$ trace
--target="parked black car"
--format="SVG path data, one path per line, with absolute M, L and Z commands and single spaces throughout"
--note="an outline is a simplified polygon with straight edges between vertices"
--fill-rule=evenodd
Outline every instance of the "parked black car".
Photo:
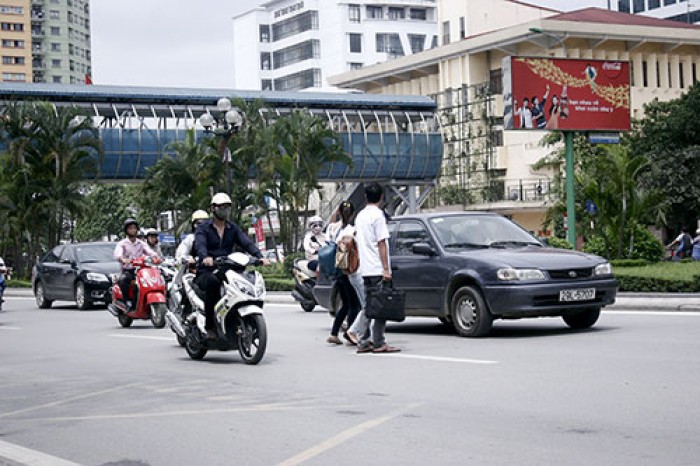
M 446 323 L 451 323 L 461 336 L 473 337 L 484 336 L 489 333 L 494 319 L 517 319 L 527 317 L 560 316 L 571 328 L 586 328 L 595 324 L 603 306 L 615 303 L 618 282 L 613 278 L 610 264 L 604 258 L 579 252 L 547 247 L 517 224 L 498 214 L 477 212 L 419 214 L 397 217 L 389 222 L 391 262 L 394 286 L 406 291 L 406 316 L 435 317 Z M 321 276 L 314 290 L 319 303 L 330 310 L 338 306 L 332 297 L 332 284 Z
M 113 255 L 116 243 L 106 242 L 94 242 L 90 243 L 74 243 L 56 246 L 49 252 L 35 265 L 32 279 L 34 293 L 37 305 L 41 308 L 49 308 L 54 300 L 76 301 L 78 309 L 89 309 L 96 302 L 107 302 L 111 299 L 110 294 L 110 288 L 112 284 L 112 275 L 120 273 L 120 265 Z

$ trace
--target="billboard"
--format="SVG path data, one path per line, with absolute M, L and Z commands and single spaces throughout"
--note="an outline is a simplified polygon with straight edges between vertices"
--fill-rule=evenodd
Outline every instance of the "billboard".
M 628 131 L 630 127 L 630 86 L 629 63 L 625 61 L 610 60 L 542 58 L 530 57 L 505 57 L 503 63 L 504 129 L 595 131 Z

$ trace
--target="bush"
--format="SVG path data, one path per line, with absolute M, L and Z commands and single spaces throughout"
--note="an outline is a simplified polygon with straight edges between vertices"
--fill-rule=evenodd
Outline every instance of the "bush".
M 562 249 L 569 249 L 569 250 L 573 249 L 573 248 L 569 242 L 565 239 L 560 238 L 555 236 L 551 236 L 547 238 L 547 244 L 551 247 Z
M 265 278 L 266 289 L 268 292 L 275 291 L 292 291 L 294 288 L 294 280 L 290 278 Z
M 641 260 L 649 262 L 658 262 L 663 258 L 664 252 L 664 246 L 653 235 L 648 229 L 640 225 L 635 224 L 628 229 L 625 234 L 621 259 Z M 601 256 L 610 259 L 617 253 L 617 243 L 609 245 L 611 249 L 610 254 L 606 248 L 604 239 L 598 235 L 594 235 L 585 244 L 583 248 L 584 252 Z M 629 250 L 632 244 L 632 251 Z
M 284 260 L 284 268 L 290 275 L 291 273 L 294 262 L 294 260 L 298 259 L 302 259 L 305 258 L 305 253 L 300 251 L 301 252 L 296 252 L 287 254 Z
M 650 264 L 650 262 L 646 260 L 642 259 L 617 259 L 609 261 L 614 268 L 623 267 L 640 267 L 645 266 Z

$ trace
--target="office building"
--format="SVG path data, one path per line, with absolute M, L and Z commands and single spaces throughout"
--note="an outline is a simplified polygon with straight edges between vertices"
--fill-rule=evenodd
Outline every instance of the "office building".
M 687 23 L 700 23 L 700 1 L 696 0 L 589 0 L 584 7 L 592 7 L 603 8 L 613 11 L 616 11 L 672 20 Z M 535 5 L 554 8 L 565 11 L 573 9 L 567 6 L 568 2 L 557 0 L 526 0 L 526 2 Z M 579 1 L 574 8 L 579 9 L 584 8 Z
M 310 88 L 326 88 L 328 76 L 420 52 L 437 45 L 437 9 L 435 0 L 366 1 L 318 0 L 273 0 L 234 18 L 234 86 L 238 89 L 292 91 Z
M 88 0 L 0 0 L 0 9 L 2 49 L 2 81 L 46 83 L 80 84 L 89 81 L 91 72 L 90 8 Z

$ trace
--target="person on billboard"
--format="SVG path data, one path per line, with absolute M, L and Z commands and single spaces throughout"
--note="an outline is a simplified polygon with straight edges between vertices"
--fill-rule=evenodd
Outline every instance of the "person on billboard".
M 530 109 L 530 102 L 528 97 L 523 98 L 522 107 L 518 108 L 518 103 L 517 99 L 514 99 L 514 106 L 517 110 L 513 113 L 518 116 L 520 121 L 519 128 L 532 129 L 533 125 L 532 113 Z
M 545 113 L 545 108 L 546 104 L 550 91 L 550 87 L 547 83 L 545 92 L 541 102 L 536 95 L 532 97 L 532 106 L 531 113 L 533 122 L 533 126 L 538 129 L 544 129 L 546 125 L 547 121 Z
M 550 130 L 555 130 L 559 128 L 559 118 L 565 119 L 568 115 L 568 104 L 564 107 L 564 100 L 568 98 L 566 97 L 567 91 L 567 86 L 564 84 L 562 91 L 561 100 L 556 94 L 552 96 L 551 105 L 549 109 L 549 117 L 546 124 L 545 129 Z

